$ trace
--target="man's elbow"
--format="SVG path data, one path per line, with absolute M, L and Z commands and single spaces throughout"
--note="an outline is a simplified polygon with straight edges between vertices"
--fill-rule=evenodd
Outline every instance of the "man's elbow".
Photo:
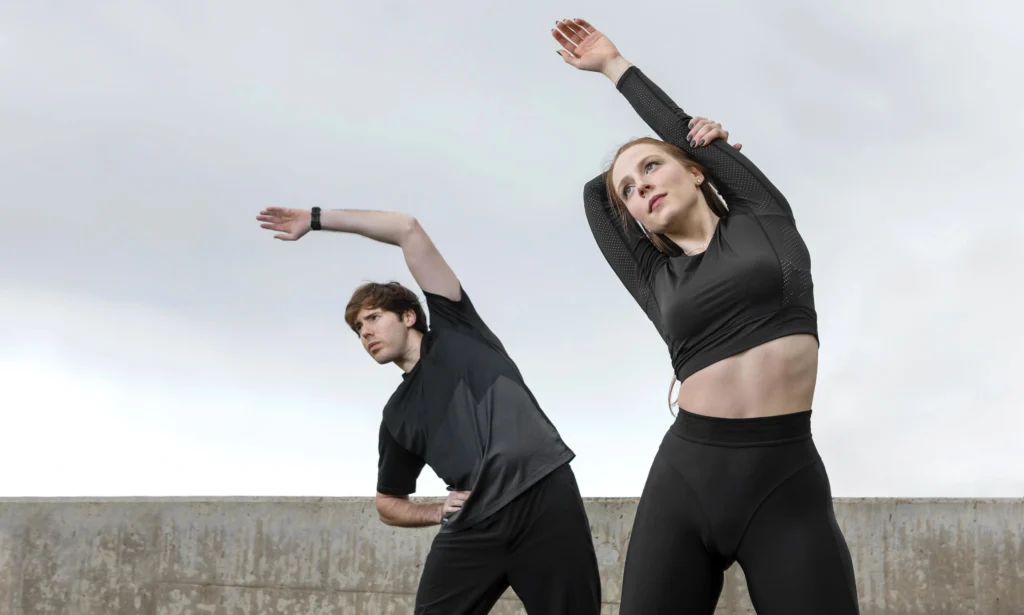
M 376 504 L 376 509 L 379 519 L 383 524 L 391 526 L 394 525 L 392 518 L 388 516 L 387 510 L 382 506 L 380 501 L 378 500 Z
M 418 221 L 418 219 L 412 216 L 406 216 L 402 223 L 400 243 L 403 243 L 411 238 L 426 234 L 424 230 Z
M 397 520 L 391 512 L 390 507 L 390 498 L 379 495 L 375 496 L 375 507 L 380 521 L 384 524 L 390 526 L 397 526 Z

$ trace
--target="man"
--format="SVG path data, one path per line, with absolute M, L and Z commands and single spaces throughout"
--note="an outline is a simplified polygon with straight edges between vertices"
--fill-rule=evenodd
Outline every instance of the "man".
M 588 518 L 569 462 L 575 457 L 537 403 L 502 344 L 477 313 L 457 277 L 415 219 L 400 213 L 372 211 L 268 208 L 256 218 L 280 240 L 295 241 L 313 229 L 351 233 L 400 247 L 410 271 L 423 293 L 430 313 L 429 327 L 416 294 L 399 284 L 365 284 L 356 290 L 346 309 L 346 322 L 358 334 L 364 348 L 380 364 L 395 363 L 403 372 L 403 380 L 384 408 L 380 432 L 376 507 L 384 524 L 405 527 L 441 526 L 427 557 L 416 598 L 416 615 L 487 613 L 510 584 L 530 615 L 550 614 L 597 615 L 600 611 L 600 582 Z M 443 505 L 423 505 L 410 502 L 422 466 L 427 465 L 449 485 L 450 493 Z

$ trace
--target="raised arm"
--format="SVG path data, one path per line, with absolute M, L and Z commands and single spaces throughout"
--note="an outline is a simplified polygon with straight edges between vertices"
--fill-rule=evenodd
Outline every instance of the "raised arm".
M 702 127 L 691 127 L 695 119 L 675 104 L 670 97 L 636 67 L 625 60 L 606 36 L 584 20 L 576 19 L 559 23 L 553 35 L 565 49 L 559 52 L 566 62 L 581 70 L 600 72 L 610 79 L 638 114 L 661 139 L 679 147 L 691 158 L 702 165 L 730 209 L 747 208 L 757 214 L 781 214 L 792 218 L 792 211 L 786 199 L 749 159 L 723 140 L 715 140 L 705 144 Z
M 405 214 L 393 212 L 346 209 L 318 211 L 319 226 L 321 230 L 358 234 L 377 241 L 400 247 L 412 276 L 423 291 L 440 295 L 455 301 L 460 300 L 460 284 L 456 276 L 429 237 L 414 217 Z M 311 230 L 313 222 L 313 210 L 271 207 L 262 211 L 257 219 L 262 222 L 261 228 L 277 231 L 273 238 L 289 241 L 298 240 Z
M 661 324 L 661 314 L 653 293 L 652 277 L 658 268 L 666 262 L 668 257 L 657 249 L 632 220 L 625 224 L 615 207 L 609 200 L 602 175 L 591 180 L 585 186 L 583 195 L 586 217 L 594 238 L 602 254 L 618 278 L 645 313 L 664 340 Z
M 653 295 L 652 279 L 656 271 L 666 263 L 668 256 L 660 252 L 632 220 L 624 220 L 607 195 L 604 175 L 600 175 L 586 184 L 583 197 L 587 221 L 600 251 L 618 278 L 645 313 L 663 338 L 660 310 Z M 560 21 L 552 32 L 553 37 L 566 49 L 557 51 L 566 62 L 581 70 L 607 71 L 611 79 L 613 71 L 623 71 L 629 66 L 608 39 L 597 32 L 588 37 L 575 36 L 575 29 Z

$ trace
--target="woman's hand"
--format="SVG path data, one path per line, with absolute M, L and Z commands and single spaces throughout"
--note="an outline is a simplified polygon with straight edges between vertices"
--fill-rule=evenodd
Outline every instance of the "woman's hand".
M 688 125 L 690 129 L 686 140 L 694 147 L 705 146 L 709 144 L 716 139 L 720 138 L 727 142 L 728 140 L 729 132 L 723 129 L 721 124 L 703 117 L 696 117 L 691 119 Z M 733 148 L 738 151 L 742 149 L 742 144 L 733 144 Z
M 603 34 L 586 21 L 581 19 L 556 21 L 556 28 L 551 31 L 554 38 L 564 48 L 557 52 L 565 62 L 578 69 L 602 73 L 615 81 L 629 65 L 623 58 L 613 43 Z

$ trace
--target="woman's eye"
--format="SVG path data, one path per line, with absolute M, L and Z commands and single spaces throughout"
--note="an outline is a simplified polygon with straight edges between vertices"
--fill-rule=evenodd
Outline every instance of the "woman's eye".
M 645 172 L 649 173 L 652 167 L 658 164 L 652 161 L 652 162 L 647 163 L 645 166 Z

